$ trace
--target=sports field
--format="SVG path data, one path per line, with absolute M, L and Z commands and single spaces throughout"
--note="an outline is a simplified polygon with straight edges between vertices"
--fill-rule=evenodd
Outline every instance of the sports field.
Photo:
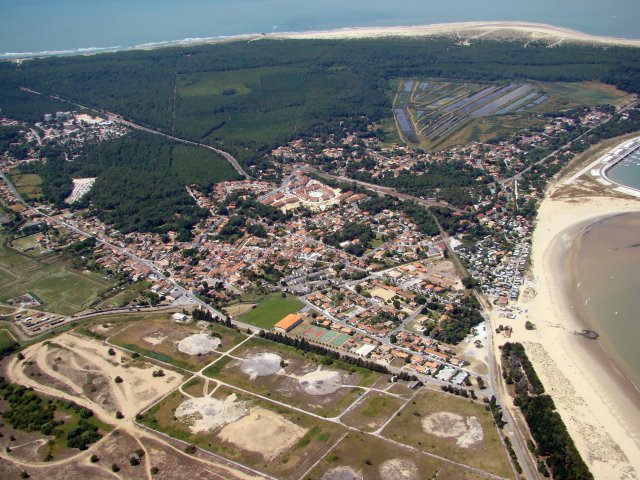
M 237 319 L 241 322 L 253 325 L 266 329 L 271 329 L 273 325 L 287 315 L 300 310 L 303 306 L 302 302 L 291 296 L 287 296 L 283 298 L 280 294 L 274 294 L 266 298 L 257 305 L 259 306 Z
M 308 339 L 336 347 L 339 347 L 349 340 L 349 335 L 319 327 L 311 326 L 301 334 L 302 336 Z

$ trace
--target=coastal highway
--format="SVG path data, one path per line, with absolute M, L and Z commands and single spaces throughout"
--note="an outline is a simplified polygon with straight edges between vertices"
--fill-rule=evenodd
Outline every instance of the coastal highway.
M 56 95 L 43 93 L 26 87 L 20 87 L 23 91 L 37 95 L 43 95 L 59 101 L 71 104 L 82 109 L 88 110 L 107 117 L 110 121 L 124 125 L 130 128 L 139 130 L 156 135 L 162 136 L 174 141 L 189 145 L 204 148 L 213 151 L 226 159 L 240 175 L 247 179 L 251 178 L 244 170 L 235 157 L 227 152 L 209 145 L 203 144 L 164 133 L 135 123 L 125 119 L 118 114 L 96 108 L 86 106 L 65 98 Z
M 535 463 L 526 446 L 526 439 L 519 430 L 510 406 L 511 399 L 500 374 L 500 370 L 497 359 L 494 353 L 494 344 L 493 339 L 494 331 L 492 327 L 491 316 L 485 299 L 478 294 L 476 295 L 482 307 L 486 325 L 489 330 L 487 333 L 487 342 L 490 389 L 496 396 L 498 404 L 502 406 L 503 419 L 507 422 L 504 429 L 511 442 L 519 463 L 523 470 L 523 474 L 527 480 L 538 480 L 540 477 L 535 467 Z

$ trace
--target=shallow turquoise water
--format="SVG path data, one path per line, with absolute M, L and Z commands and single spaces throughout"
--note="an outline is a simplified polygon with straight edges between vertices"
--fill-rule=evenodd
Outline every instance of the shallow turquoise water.
M 463 21 L 498 20 L 516 20 L 546 23 L 575 29 L 595 34 L 640 38 L 640 6 L 637 0 L 561 0 L 540 0 L 533 2 L 518 0 L 400 0 L 393 2 L 382 0 L 159 0 L 0 0 L 0 58 L 9 58 L 8 53 L 67 51 L 92 48 L 129 47 L 149 43 L 178 41 L 187 38 L 205 38 L 274 31 L 298 31 L 352 27 L 410 25 Z

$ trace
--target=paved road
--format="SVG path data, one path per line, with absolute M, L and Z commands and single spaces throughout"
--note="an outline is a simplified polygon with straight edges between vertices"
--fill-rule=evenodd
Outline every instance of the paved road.
M 353 183 L 374 191 L 382 195 L 386 195 L 395 197 L 401 200 L 409 200 L 428 207 L 444 207 L 457 212 L 463 213 L 464 211 L 443 201 L 432 201 L 402 193 L 393 188 L 369 183 L 347 177 L 330 174 L 316 169 L 313 167 L 308 165 L 302 168 L 304 170 L 325 178 L 347 183 Z
M 530 165 L 512 177 L 497 181 L 500 185 L 504 185 L 515 180 L 519 180 L 523 175 L 534 167 L 542 164 L 551 158 L 555 157 L 556 154 L 569 148 L 572 144 L 610 120 L 608 119 L 593 126 L 577 137 L 569 141 L 554 151 L 535 163 Z M 634 102 L 621 109 L 619 113 L 623 112 L 638 105 L 638 102 Z
M 503 416 L 506 422 L 504 429 L 507 433 L 517 457 L 519 463 L 523 470 L 523 473 L 528 480 L 535 480 L 540 478 L 537 472 L 530 467 L 531 457 L 526 446 L 526 441 L 522 436 L 517 427 L 511 411 L 506 405 L 510 399 L 501 379 L 498 363 L 499 359 L 496 359 L 494 353 L 492 324 L 489 319 L 489 314 L 485 312 L 484 314 L 489 331 L 487 333 L 487 340 L 490 389 L 496 395 L 498 402 L 502 407 Z
M 70 224 L 45 213 L 30 205 L 24 201 L 19 193 L 3 172 L 0 172 L 0 178 L 3 179 L 18 201 L 31 211 L 48 219 L 52 222 L 62 226 L 86 238 L 94 238 L 96 242 L 104 245 L 115 251 L 120 253 L 126 256 L 135 262 L 147 268 L 159 277 L 171 284 L 177 290 L 188 297 L 193 302 L 205 308 L 222 319 L 226 319 L 225 315 L 212 307 L 198 298 L 174 280 L 169 277 L 165 276 L 161 270 L 157 268 L 153 262 L 143 259 L 103 238 L 84 231 Z
M 39 95 L 44 95 L 57 100 L 74 105 L 83 109 L 89 110 L 105 116 L 112 122 L 121 124 L 131 128 L 162 136 L 171 140 L 185 144 L 204 148 L 215 152 L 224 157 L 234 168 L 239 174 L 248 179 L 252 178 L 244 170 L 236 159 L 230 153 L 208 145 L 196 142 L 171 135 L 140 125 L 125 119 L 121 116 L 115 113 L 99 109 L 86 106 L 65 98 L 56 95 L 52 95 L 36 91 L 22 86 L 23 91 Z

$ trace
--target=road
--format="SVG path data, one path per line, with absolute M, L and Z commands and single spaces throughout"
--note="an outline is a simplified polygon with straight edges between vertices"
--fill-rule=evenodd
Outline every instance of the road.
M 168 139 L 185 144 L 204 148 L 213 151 L 226 159 L 240 175 L 247 179 L 252 178 L 244 170 L 235 157 L 229 153 L 220 149 L 204 144 L 185 139 L 143 126 L 130 121 L 115 113 L 86 106 L 65 98 L 55 95 L 48 94 L 30 89 L 26 87 L 21 87 L 21 90 L 38 95 L 44 95 L 56 100 L 71 104 L 80 108 L 88 110 L 107 117 L 111 121 L 126 126 L 130 128 L 139 130 L 156 135 L 162 136 Z
M 126 256 L 138 264 L 147 268 L 159 277 L 171 284 L 177 290 L 188 297 L 193 302 L 203 307 L 224 320 L 226 320 L 226 316 L 222 313 L 201 300 L 175 281 L 169 277 L 165 276 L 163 272 L 155 266 L 153 262 L 143 259 L 125 249 L 120 247 L 101 237 L 96 236 L 91 233 L 82 230 L 70 224 L 45 213 L 30 205 L 24 200 L 4 173 L 0 172 L 0 176 L 6 184 L 19 202 L 32 212 L 41 216 L 53 222 L 86 238 L 94 238 L 96 242 L 106 246 L 114 251 Z
M 503 382 L 501 380 L 500 370 L 494 352 L 492 323 L 490 320 L 490 316 L 483 301 L 481 301 L 484 310 L 483 314 L 489 329 L 487 339 L 489 375 L 490 389 L 496 396 L 498 403 L 502 408 L 503 417 L 506 422 L 504 429 L 507 433 L 524 474 L 528 480 L 536 480 L 540 478 L 536 470 L 531 468 L 530 460 L 535 465 L 526 446 L 526 441 L 517 427 L 511 409 L 507 405 L 511 400 Z
M 499 180 L 498 183 L 502 186 L 512 181 L 521 179 L 522 175 L 523 175 L 534 167 L 542 164 L 551 158 L 555 157 L 556 154 L 569 148 L 572 144 L 602 125 L 608 122 L 609 118 L 595 125 L 573 139 L 569 141 L 557 149 L 540 160 L 530 165 L 515 175 L 505 179 Z M 635 108 L 639 102 L 634 102 L 618 111 L 621 113 L 631 108 Z
M 428 207 L 444 207 L 457 212 L 464 213 L 464 210 L 455 207 L 444 201 L 433 201 L 398 192 L 396 189 L 379 185 L 369 183 L 347 177 L 330 174 L 316 169 L 313 167 L 308 165 L 301 168 L 308 172 L 313 173 L 321 177 L 337 181 L 356 184 L 378 193 L 384 196 L 387 195 L 403 200 L 409 200 Z

